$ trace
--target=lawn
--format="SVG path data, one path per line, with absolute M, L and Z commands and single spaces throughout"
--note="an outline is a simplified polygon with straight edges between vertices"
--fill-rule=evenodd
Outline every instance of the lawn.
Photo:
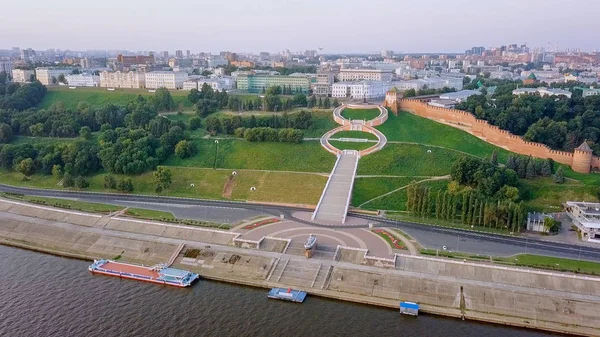
M 495 150 L 498 155 L 499 162 L 505 162 L 510 152 L 490 144 L 464 131 L 418 116 L 405 112 L 400 112 L 398 116 L 390 112 L 388 120 L 376 129 L 384 133 L 389 141 L 410 142 L 423 144 L 440 146 L 464 152 L 481 157 L 489 156 Z
M 143 209 L 139 208 L 128 208 L 125 212 L 126 215 L 138 218 L 146 219 L 151 220 L 171 220 L 176 219 L 172 213 L 163 211 Z
M 154 95 L 154 93 L 151 93 L 144 89 L 119 89 L 117 88 L 113 91 L 109 91 L 105 88 L 85 88 L 69 89 L 66 87 L 49 87 L 47 92 L 43 100 L 38 106 L 40 108 L 47 108 L 60 101 L 67 108 L 75 109 L 80 102 L 85 102 L 91 106 L 102 106 L 108 104 L 125 105 L 134 100 L 140 95 L 147 97 Z M 179 90 L 177 91 L 171 91 L 173 98 L 178 109 L 190 108 L 194 105 L 187 99 L 188 91 Z
M 370 133 L 361 131 L 341 131 L 336 133 L 331 136 L 332 139 L 339 138 L 351 138 L 360 139 L 377 140 L 376 136 Z
M 250 171 L 238 170 L 228 186 L 227 184 L 232 174 L 232 170 L 221 170 L 175 167 L 170 167 L 172 174 L 172 183 L 168 190 L 163 191 L 160 195 L 209 199 L 227 199 L 245 201 L 254 201 L 295 204 L 316 205 L 319 199 L 327 180 L 327 176 L 317 174 L 301 173 Z M 22 175 L 18 173 L 1 171 L 0 176 L 0 183 L 29 187 L 63 189 L 57 185 L 58 180 L 49 175 L 33 175 L 29 181 L 22 181 Z M 134 193 L 154 195 L 155 184 L 152 172 L 148 172 L 140 175 L 131 177 L 134 187 Z M 103 192 L 107 191 L 103 186 L 105 173 L 88 177 L 91 186 L 84 190 L 89 191 Z M 115 179 L 121 179 L 124 177 L 116 174 Z M 255 187 L 255 191 L 251 191 L 251 187 Z M 113 190 L 109 192 L 117 192 Z
M 321 147 L 319 141 L 305 141 L 299 144 L 264 142 L 258 142 L 254 143 L 239 139 L 220 139 L 217 145 L 213 139 L 194 139 L 198 149 L 198 154 L 190 158 L 180 159 L 172 155 L 164 164 L 170 166 L 178 166 L 212 168 L 215 163 L 216 154 L 216 168 L 288 171 L 315 172 L 330 172 L 333 167 L 336 158 Z
M 356 150 L 360 151 L 374 146 L 376 145 L 376 143 L 370 142 L 352 142 L 340 141 L 330 140 L 330 144 L 337 148 L 337 149 L 344 150 Z
M 308 130 L 304 130 L 304 137 L 311 138 L 318 138 L 322 136 L 328 131 L 335 128 L 339 126 L 333 119 L 331 111 L 326 111 L 312 110 L 313 118 L 313 124 Z
M 354 207 L 358 207 L 365 202 L 381 195 L 410 184 L 416 178 L 407 177 L 383 178 L 377 177 L 379 178 L 355 178 L 351 205 Z M 368 204 L 364 206 L 370 205 Z
M 406 210 L 407 194 L 405 189 L 402 189 L 393 193 L 372 201 L 366 204 L 361 208 L 371 210 L 381 210 L 404 211 Z M 420 183 L 428 187 L 433 191 L 441 190 L 445 190 L 449 181 L 447 180 L 440 180 L 436 181 L 427 181 Z M 408 183 L 415 179 L 410 177 Z M 360 178 L 363 179 L 373 179 L 371 178 Z M 390 187 L 390 191 L 395 189 L 391 188 Z M 381 193 L 380 195 L 385 193 Z M 373 198 L 369 198 L 368 200 Z
M 119 206 L 97 203 L 84 202 L 75 200 L 34 196 L 20 196 L 9 194 L 3 194 L 3 196 L 10 198 L 47 206 L 93 213 L 99 213 L 108 214 L 123 209 L 123 206 Z
M 437 176 L 448 175 L 454 162 L 465 154 L 456 151 L 420 145 L 408 144 L 387 144 L 382 150 L 361 158 L 359 162 L 357 175 L 386 175 L 409 176 Z
M 593 201 L 598 200 L 595 192 L 599 185 L 586 185 L 579 181 L 567 179 L 564 184 L 557 184 L 553 182 L 552 177 L 542 177 L 531 180 L 520 179 L 521 184 L 520 188 L 524 200 L 525 206 L 529 209 L 542 212 L 554 212 L 562 210 L 562 202 L 577 200 Z
M 367 120 L 367 121 L 375 118 L 379 116 L 380 112 L 379 109 L 375 108 L 371 109 L 351 109 L 347 108 L 342 111 L 341 116 L 349 120 Z
M 596 275 L 600 275 L 600 263 L 594 262 L 569 259 L 527 254 L 521 254 L 511 257 L 497 257 L 493 258 L 494 262 L 519 266 L 568 272 Z

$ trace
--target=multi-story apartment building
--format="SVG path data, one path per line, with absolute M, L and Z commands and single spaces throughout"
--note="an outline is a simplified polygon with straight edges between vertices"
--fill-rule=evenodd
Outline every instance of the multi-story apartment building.
M 12 77 L 13 82 L 22 83 L 30 82 L 31 78 L 31 76 L 35 74 L 33 70 L 13 69 L 12 72 Z
M 345 68 L 340 70 L 338 77 L 341 82 L 356 81 L 363 80 L 372 81 L 376 81 L 389 82 L 392 80 L 393 70 L 375 69 L 355 69 Z
M 322 70 L 317 72 L 316 82 L 311 85 L 314 94 L 320 96 L 327 96 L 331 95 L 332 91 L 332 85 L 334 82 L 334 74 L 332 71 Z
M 86 74 L 74 74 L 72 75 L 66 75 L 65 78 L 69 86 L 76 87 L 95 87 L 99 86 L 100 82 L 99 76 L 92 75 Z
M 125 56 L 121 54 L 118 54 L 116 60 L 117 63 L 120 67 L 129 68 L 134 65 L 150 65 L 155 63 L 154 55 L 151 54 L 147 56 L 140 55 L 130 56 Z
M 196 89 L 200 90 L 205 83 L 210 86 L 214 91 L 219 90 L 219 91 L 231 89 L 226 82 L 221 79 L 216 78 L 214 79 L 194 79 L 188 80 L 183 83 L 183 90 L 189 90 Z
M 14 63 L 10 60 L 0 60 L 0 72 L 6 72 L 7 75 L 12 76 L 13 64 Z
M 188 78 L 188 74 L 185 72 L 161 71 L 153 71 L 145 74 L 145 82 L 146 88 L 151 89 L 155 89 L 163 87 L 174 90 L 183 88 L 183 84 Z
M 306 94 L 310 89 L 311 84 L 310 79 L 306 77 L 277 75 L 242 74 L 237 77 L 237 89 L 251 93 L 259 93 L 268 88 L 274 86 L 286 86 L 291 87 L 293 91 L 299 91 Z
M 132 71 L 128 72 L 123 72 L 119 71 L 113 72 L 103 71 L 100 75 L 100 86 L 110 88 L 143 88 L 145 85 L 145 79 L 144 74 Z
M 358 81 L 356 82 L 342 82 L 334 83 L 331 90 L 333 98 L 338 98 L 371 99 L 384 97 L 386 93 L 392 86 L 391 82 L 375 81 Z
M 35 69 L 36 77 L 42 84 L 47 86 L 57 84 L 58 82 L 58 78 L 61 74 L 66 76 L 72 73 L 72 69 L 68 68 L 60 68 L 42 67 Z

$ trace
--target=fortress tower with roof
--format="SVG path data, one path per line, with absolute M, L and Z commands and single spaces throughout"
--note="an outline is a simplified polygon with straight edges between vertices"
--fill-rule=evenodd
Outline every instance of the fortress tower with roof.
M 590 171 L 593 155 L 593 151 L 585 140 L 579 147 L 575 148 L 571 165 L 572 169 L 577 172 L 584 173 L 589 173 Z

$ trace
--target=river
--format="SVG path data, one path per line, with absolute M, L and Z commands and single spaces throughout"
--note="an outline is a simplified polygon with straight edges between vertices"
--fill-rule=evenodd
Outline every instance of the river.
M 548 336 L 541 332 L 426 315 L 422 315 L 417 318 L 402 316 L 395 310 L 325 299 L 309 296 L 303 305 L 266 299 L 267 290 L 202 280 L 186 290 L 92 274 L 86 270 L 90 262 L 52 256 L 0 245 L 0 337 L 54 336 L 58 337 L 185 336 L 399 336 L 407 337 L 440 336 L 448 337 Z

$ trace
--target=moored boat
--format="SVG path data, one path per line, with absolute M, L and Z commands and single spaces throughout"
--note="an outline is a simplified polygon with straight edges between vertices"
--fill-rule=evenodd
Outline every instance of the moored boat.
M 302 303 L 306 297 L 307 293 L 303 291 L 291 289 L 292 288 L 272 288 L 268 294 L 268 298 L 276 299 L 294 302 Z
M 199 275 L 188 271 L 169 267 L 163 264 L 161 264 L 151 267 L 125 263 L 102 259 L 103 260 L 95 260 L 93 264 L 88 267 L 89 271 L 96 274 L 101 274 L 150 282 L 154 283 L 179 287 L 189 287 L 193 282 L 199 278 Z

